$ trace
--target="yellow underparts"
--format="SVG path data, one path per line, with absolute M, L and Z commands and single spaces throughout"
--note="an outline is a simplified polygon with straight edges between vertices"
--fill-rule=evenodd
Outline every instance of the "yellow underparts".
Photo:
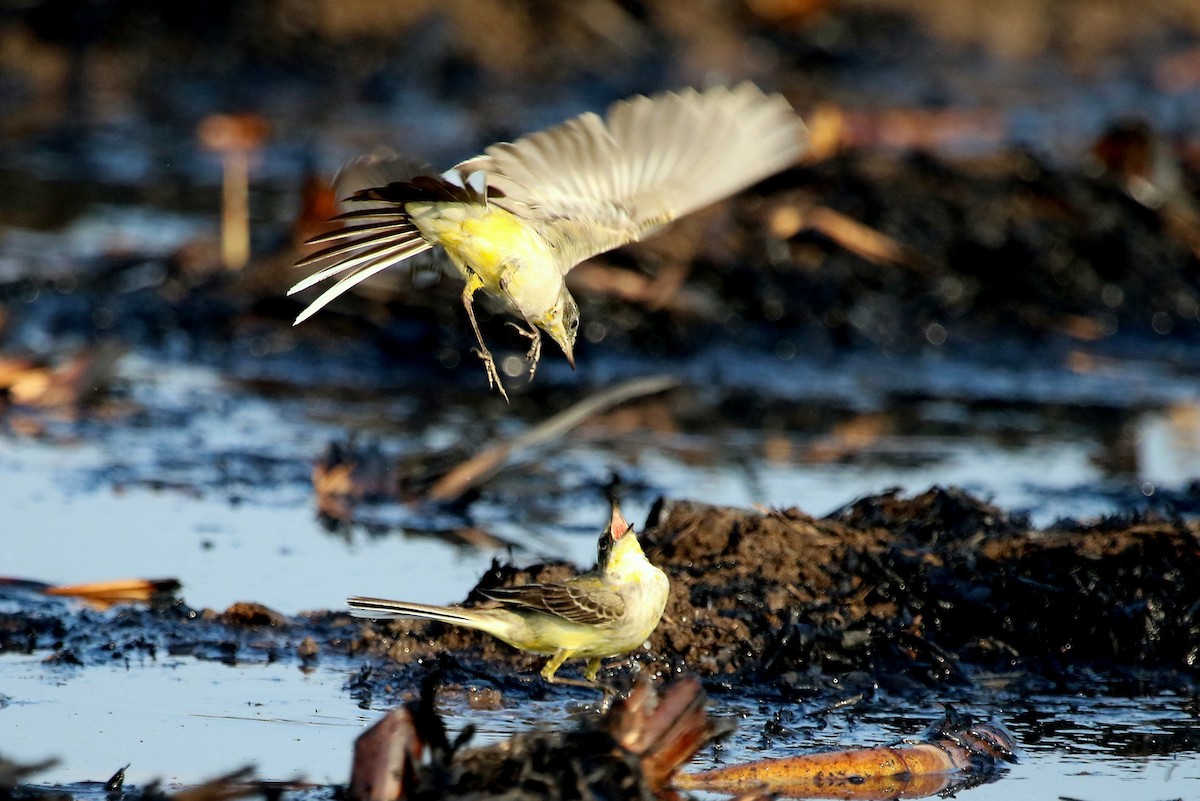
M 444 248 L 466 279 L 472 273 L 478 276 L 483 288 L 496 294 L 500 289 L 500 280 L 508 266 L 515 260 L 519 260 L 529 248 L 530 235 L 535 235 L 527 224 L 512 214 L 498 207 L 479 204 L 449 203 L 409 204 L 408 209 L 415 223 L 425 237 Z
M 427 239 L 444 248 L 471 290 L 482 289 L 491 296 L 507 298 L 515 310 L 529 320 L 541 322 L 543 316 L 557 301 L 562 285 L 562 275 L 551 247 L 534 226 L 511 213 L 494 205 L 446 202 L 442 203 L 410 203 L 406 208 L 418 228 Z

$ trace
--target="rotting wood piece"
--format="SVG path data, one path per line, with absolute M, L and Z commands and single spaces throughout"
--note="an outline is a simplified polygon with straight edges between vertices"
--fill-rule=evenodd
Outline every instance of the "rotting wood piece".
M 692 774 L 679 774 L 674 781 L 676 788 L 740 795 L 763 795 L 805 798 L 876 799 L 915 798 L 936 794 L 949 794 L 997 778 L 1003 763 L 1015 762 L 1016 745 L 1011 735 L 996 723 L 979 723 L 947 706 L 945 717 L 928 730 L 922 741 L 905 741 L 889 746 L 821 752 L 785 758 L 766 759 Z

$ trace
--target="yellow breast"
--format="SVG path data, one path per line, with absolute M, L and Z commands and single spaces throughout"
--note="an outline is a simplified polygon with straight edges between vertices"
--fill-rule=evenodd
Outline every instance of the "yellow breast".
M 499 207 L 459 203 L 412 203 L 407 208 L 419 230 L 427 239 L 444 248 L 460 271 L 476 273 L 488 288 L 495 291 L 507 266 L 525 259 L 530 248 L 530 235 L 537 236 L 523 221 Z

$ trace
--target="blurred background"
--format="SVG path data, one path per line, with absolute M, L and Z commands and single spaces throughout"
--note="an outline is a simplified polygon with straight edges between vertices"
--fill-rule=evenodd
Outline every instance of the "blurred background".
M 340 608 L 348 593 L 445 603 L 461 599 L 494 558 L 591 560 L 614 475 L 636 525 L 659 496 L 830 513 L 864 495 L 957 485 L 1040 527 L 1062 519 L 1155 512 L 1194 517 L 1200 504 L 1200 5 L 1192 0 L 577 0 L 90 0 L 3 0 L 0 20 L 0 574 L 61 584 L 129 576 L 172 577 L 195 609 L 255 600 L 283 613 Z M 809 124 L 814 148 L 800 165 L 645 242 L 595 259 L 570 274 L 583 314 L 576 372 L 548 351 L 532 384 L 521 378 L 526 342 L 483 307 L 484 334 L 509 377 L 511 406 L 487 388 L 453 279 L 385 273 L 297 328 L 294 262 L 337 207 L 329 182 L 345 161 L 385 145 L 443 169 L 487 146 L 638 93 L 747 80 L 784 95 Z M 29 703 L 0 706 L 30 760 L 57 751 L 63 731 L 105 732 L 54 774 L 58 779 L 101 779 L 133 757 L 143 778 L 171 769 L 184 781 L 233 766 L 226 746 L 253 720 L 266 776 L 304 768 L 336 781 L 363 714 L 341 688 L 347 667 L 220 666 L 164 655 L 172 671 L 52 673 L 36 653 L 0 657 L 5 692 Z M 488 447 L 492 468 L 467 483 L 444 483 L 449 468 Z M 131 680 L 154 714 L 136 708 L 123 729 L 111 705 Z M 29 608 L 29 598 L 0 595 L 0 611 Z M 1070 795 L 1100 798 L 1094 787 L 1071 786 Z M 540 426 L 574 408 L 568 425 Z M 266 707 L 246 714 L 247 691 Z

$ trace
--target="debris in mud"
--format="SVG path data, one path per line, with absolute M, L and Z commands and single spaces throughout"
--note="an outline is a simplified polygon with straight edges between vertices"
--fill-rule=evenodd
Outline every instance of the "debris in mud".
M 681 773 L 674 778 L 675 788 L 729 794 L 797 798 L 891 799 L 923 797 L 933 795 L 950 796 L 962 790 L 997 779 L 1004 764 L 1016 762 L 1014 738 L 996 723 L 978 722 L 948 706 L 944 719 L 932 725 L 921 739 L 906 739 L 897 745 L 813 753 L 784 758 L 771 758 L 717 768 L 699 773 Z
M 516 798 L 552 799 L 585 796 L 621 798 L 676 798 L 679 788 L 737 795 L 874 799 L 923 796 L 957 791 L 999 778 L 1003 764 L 1015 761 L 1015 741 L 999 724 L 978 722 L 952 709 L 919 740 L 908 740 L 893 746 L 807 754 L 785 759 L 769 759 L 690 774 L 680 771 L 702 747 L 733 730 L 730 721 L 716 722 L 706 714 L 706 694 L 696 677 L 687 676 L 663 683 L 657 693 L 644 674 L 637 674 L 627 695 L 614 701 L 608 712 L 586 716 L 574 731 L 529 731 L 496 745 L 468 750 L 469 728 L 451 743 L 433 706 L 433 689 L 440 676 L 427 674 L 420 698 L 392 711 L 357 740 L 349 794 L 359 801 L 464 797 L 479 792 Z
M 116 579 L 70 585 L 53 585 L 33 580 L 8 577 L 0 577 L 0 589 L 10 592 L 39 593 L 53 597 L 72 597 L 82 600 L 94 609 L 104 610 L 121 603 L 148 603 L 159 606 L 168 605 L 174 602 L 181 587 L 180 582 L 175 578 L 152 579 Z
M 705 713 L 706 695 L 698 680 L 688 677 L 666 684 L 657 692 L 646 678 L 635 682 L 627 696 L 616 700 L 605 714 L 585 717 L 573 731 L 536 730 L 521 733 L 498 745 L 465 749 L 471 731 L 467 730 L 452 743 L 433 707 L 433 681 L 426 681 L 419 699 L 393 711 L 360 738 L 356 744 L 350 791 L 357 801 L 475 798 L 480 792 L 515 799 L 549 799 L 587 797 L 614 798 L 674 797 L 669 785 L 680 767 L 707 743 L 727 732 L 729 727 L 712 721 Z
M 409 470 L 402 464 L 398 469 L 376 448 L 355 448 L 353 442 L 346 446 L 333 443 L 313 469 L 313 480 L 319 513 L 328 519 L 343 523 L 352 521 L 357 503 L 393 500 L 447 504 L 464 504 L 466 499 L 512 462 L 525 459 L 591 419 L 631 400 L 665 392 L 679 385 L 679 381 L 671 376 L 647 376 L 618 383 L 578 401 L 513 438 L 496 442 L 453 464 L 446 464 L 452 458 L 446 453 L 408 458 Z M 494 545 L 496 540 L 476 536 L 462 539 L 476 545 Z
M 7 795 L 16 786 L 28 780 L 31 776 L 54 767 L 58 761 L 54 759 L 48 759 L 35 763 L 21 763 L 12 761 L 0 755 L 0 792 Z
M 227 269 L 240 270 L 250 259 L 249 177 L 251 155 L 262 146 L 269 132 L 270 123 L 264 118 L 253 114 L 230 115 L 214 113 L 200 123 L 197 135 L 203 147 L 221 155 L 223 168 L 222 191 L 221 236 L 222 261 Z
M 285 616 L 261 604 L 252 602 L 240 602 L 232 605 L 220 615 L 220 621 L 232 627 L 278 627 L 287 625 L 288 621 Z
M 0 356 L 0 413 L 7 406 L 66 410 L 75 409 L 93 402 L 110 385 L 118 358 L 122 355 L 123 349 L 110 343 L 85 349 L 68 357 L 52 360 L 14 356 Z
M 52 586 L 45 589 L 45 594 L 52 596 L 67 596 L 79 598 L 98 609 L 106 609 L 118 603 L 137 602 L 146 602 L 158 605 L 163 605 L 173 602 L 181 588 L 180 582 L 173 578 L 161 579 L 129 579 L 92 582 L 84 584 Z
M 17 765 L 0 757 L 0 797 L 6 801 L 70 801 L 74 799 L 96 798 L 101 790 L 107 799 L 128 799 L 132 801 L 233 801 L 258 795 L 268 799 L 278 798 L 283 789 L 298 789 L 297 783 L 258 781 L 254 779 L 254 768 L 250 765 L 192 786 L 184 787 L 171 792 L 164 791 L 158 782 L 152 782 L 143 787 L 133 787 L 125 785 L 125 766 L 116 771 L 106 782 L 83 782 L 75 785 L 43 787 L 23 783 L 30 777 L 55 765 L 57 761 L 51 760 L 31 765 Z

